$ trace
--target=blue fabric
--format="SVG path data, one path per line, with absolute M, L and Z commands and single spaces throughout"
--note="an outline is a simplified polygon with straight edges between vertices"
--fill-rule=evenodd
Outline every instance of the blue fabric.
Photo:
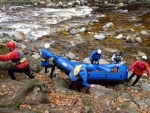
M 95 61 L 99 61 L 101 57 L 102 54 L 98 54 L 97 51 L 98 50 L 94 50 L 90 55 L 90 62 Z
M 81 75 L 82 81 L 82 85 L 89 88 L 90 86 L 89 82 L 88 84 L 87 81 L 88 76 L 87 69 L 86 68 L 88 67 L 84 65 L 83 64 L 79 73 L 80 77 Z M 74 75 L 74 73 L 73 75 L 74 70 L 72 70 L 69 75 L 69 77 L 72 81 L 76 81 L 77 79 Z
M 54 53 L 53 55 L 49 50 L 45 49 L 43 49 L 42 48 L 41 53 L 43 57 L 43 58 L 50 59 L 48 58 L 53 58 L 54 57 Z M 42 67 L 45 67 L 49 65 L 49 61 L 41 61 L 41 63 L 40 63 Z

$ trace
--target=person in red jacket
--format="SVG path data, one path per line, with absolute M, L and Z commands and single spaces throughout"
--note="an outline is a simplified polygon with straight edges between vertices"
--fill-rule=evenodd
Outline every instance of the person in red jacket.
M 126 83 L 130 82 L 130 81 L 136 74 L 136 78 L 132 85 L 133 86 L 138 82 L 142 75 L 143 75 L 144 71 L 146 71 L 148 77 L 150 80 L 150 69 L 148 63 L 146 63 L 147 57 L 148 56 L 142 56 L 142 59 L 140 60 L 135 61 L 129 68 L 127 71 L 133 70 L 133 72 L 129 78 L 128 78 L 126 82 L 128 82 Z
M 11 60 L 14 64 L 16 66 L 10 66 L 8 70 L 9 76 L 10 74 L 11 79 L 16 80 L 15 75 L 14 77 L 14 72 L 23 73 L 24 73 L 29 77 L 32 79 L 35 77 L 31 74 L 31 73 L 28 60 L 26 59 L 23 52 L 18 49 L 15 42 L 11 41 L 9 42 L 7 42 L 6 45 L 8 48 L 10 52 L 5 55 L 0 55 L 0 60 L 3 61 L 7 61 Z

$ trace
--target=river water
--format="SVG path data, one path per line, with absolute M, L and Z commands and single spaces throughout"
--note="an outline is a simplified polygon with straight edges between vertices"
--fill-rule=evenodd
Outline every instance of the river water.
M 63 9 L 44 8 L 29 6 L 10 6 L 8 10 L 5 11 L 0 13 L 0 25 L 1 29 L 0 31 L 1 33 L 5 32 L 5 33 L 13 31 L 11 30 L 21 31 L 25 34 L 26 38 L 26 40 L 36 40 L 44 35 L 48 35 L 52 32 L 56 32 L 55 29 L 51 28 L 51 25 L 54 25 L 60 23 L 60 22 L 68 20 L 74 17 L 85 17 L 86 15 L 90 15 L 90 14 L 92 10 L 91 8 L 85 6 L 73 8 Z
M 139 33 L 143 30 L 149 32 L 149 28 L 150 24 L 148 15 L 142 16 L 136 20 L 137 14 L 141 14 L 137 11 L 130 11 L 129 13 L 127 9 L 123 10 L 108 11 L 94 10 L 93 12 L 93 7 L 91 8 L 87 6 L 81 6 L 73 8 L 61 9 L 45 8 L 41 7 L 25 6 L 10 6 L 8 10 L 0 13 L 0 34 L 13 32 L 13 30 L 20 31 L 24 33 L 26 38 L 24 42 L 27 47 L 26 49 L 30 51 L 34 52 L 42 47 L 45 42 L 54 42 L 51 46 L 51 51 L 58 54 L 63 55 L 66 53 L 72 52 L 73 53 L 82 60 L 85 58 L 89 57 L 90 52 L 91 52 L 95 49 L 101 48 L 103 52 L 103 58 L 109 61 L 113 53 L 113 50 L 121 50 L 124 54 L 124 58 L 127 63 L 130 64 L 135 61 L 136 57 L 146 53 L 147 57 L 150 53 L 150 42 L 149 35 L 142 35 Z M 122 33 L 124 37 L 131 36 L 136 36 L 142 38 L 142 43 L 137 43 L 135 42 L 131 43 L 127 43 L 125 39 L 118 40 L 113 38 Z M 78 33 L 75 35 L 71 35 L 70 32 L 71 29 L 78 29 L 82 27 L 85 27 L 88 32 L 82 33 Z M 106 39 L 102 41 L 93 39 L 93 34 L 103 33 L 106 37 Z M 114 27 L 108 30 L 103 30 L 103 26 L 111 21 L 114 25 Z M 43 40 L 38 40 L 41 36 Z

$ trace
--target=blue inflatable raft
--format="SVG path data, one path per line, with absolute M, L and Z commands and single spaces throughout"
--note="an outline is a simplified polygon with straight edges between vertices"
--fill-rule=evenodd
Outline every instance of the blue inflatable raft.
M 126 65 L 122 64 L 98 64 L 100 65 L 92 64 L 87 64 L 85 62 L 85 65 L 88 65 L 89 69 L 88 74 L 89 74 L 88 79 L 88 83 L 97 84 L 95 83 L 106 84 L 108 83 L 109 84 L 113 83 L 111 84 L 121 83 L 125 81 L 128 75 L 127 71 L 128 67 Z M 68 76 L 70 72 L 78 65 L 82 64 L 81 62 L 77 62 L 71 61 L 67 59 L 64 57 L 60 56 L 56 56 L 53 60 L 54 65 L 55 64 L 53 68 L 52 67 L 52 72 L 51 72 L 52 74 L 55 69 L 55 67 L 56 67 L 67 74 Z

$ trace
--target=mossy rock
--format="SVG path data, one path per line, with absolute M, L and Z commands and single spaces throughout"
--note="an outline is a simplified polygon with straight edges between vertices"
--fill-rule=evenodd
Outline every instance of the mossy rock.
M 0 52 L 1 56 L 3 54 L 5 54 L 9 52 L 8 49 L 5 44 L 1 43 L 0 44 Z

